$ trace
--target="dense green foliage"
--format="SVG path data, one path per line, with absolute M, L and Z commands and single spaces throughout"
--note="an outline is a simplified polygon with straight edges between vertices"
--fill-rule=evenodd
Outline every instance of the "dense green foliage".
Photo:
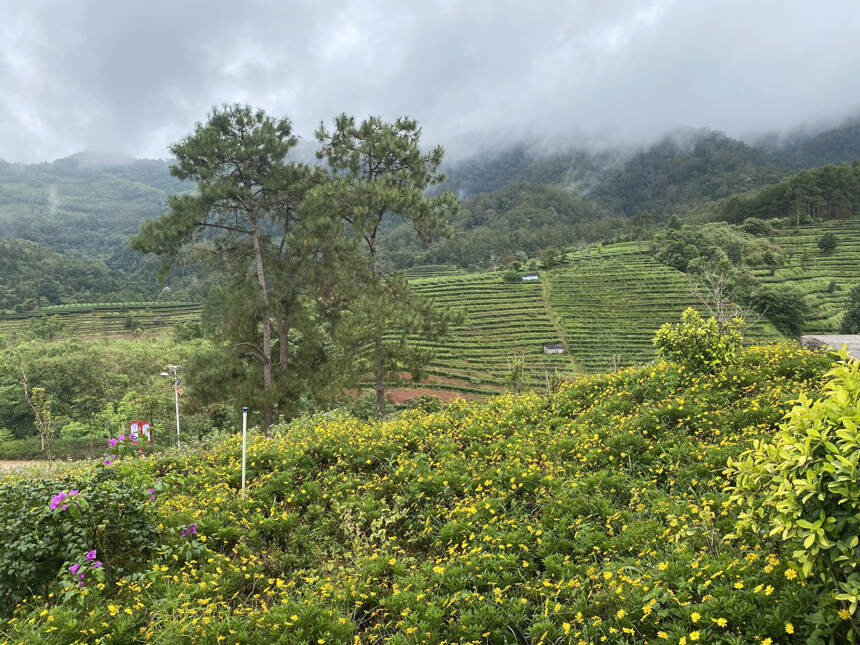
M 720 323 L 713 317 L 705 321 L 695 309 L 689 308 L 683 312 L 679 323 L 666 323 L 658 330 L 653 340 L 658 356 L 682 365 L 695 373 L 710 373 L 719 371 L 734 362 L 741 350 L 742 346 L 744 322 L 738 318 Z
M 69 576 L 72 590 L 63 595 L 65 601 L 70 601 L 79 585 L 95 584 L 94 575 L 69 575 L 66 569 L 75 563 L 100 562 L 107 564 L 107 581 L 111 583 L 120 577 L 141 568 L 156 542 L 158 533 L 146 506 L 151 495 L 131 481 L 123 480 L 110 470 L 101 470 L 70 480 L 34 479 L 0 485 L 0 531 L 17 539 L 0 541 L 0 612 L 7 613 L 19 602 L 31 596 L 55 593 L 58 574 Z M 64 492 L 63 499 L 52 503 L 52 498 L 60 492 Z M 95 554 L 88 560 L 85 555 L 93 550 Z M 85 567 L 72 573 L 84 574 Z M 100 567 L 86 572 L 94 574 Z
M 0 309 L 14 309 L 21 310 L 34 309 L 41 305 L 53 305 L 72 302 L 92 302 L 104 297 L 107 301 L 133 300 L 133 291 L 110 271 L 103 260 L 84 257 L 74 252 L 59 253 L 51 248 L 26 241 L 0 238 Z
M 815 643 L 844 637 L 846 626 L 822 583 L 790 565 L 794 545 L 777 539 L 729 540 L 736 518 L 721 470 L 755 440 L 769 438 L 787 409 L 803 392 L 812 398 L 831 359 L 786 346 L 749 349 L 705 377 L 668 362 L 574 381 L 551 399 L 533 394 L 501 397 L 484 404 L 457 404 L 438 414 L 413 413 L 385 423 L 363 423 L 329 414 L 275 429 L 273 436 L 251 435 L 247 496 L 239 495 L 239 439 L 236 435 L 201 453 L 134 459 L 119 464 L 118 477 L 142 490 L 159 480 L 164 487 L 151 508 L 162 529 L 154 555 L 140 559 L 141 572 L 121 575 L 104 587 L 89 586 L 72 600 L 44 596 L 25 601 L 3 630 L 11 641 L 54 643 L 147 642 L 151 643 L 282 642 L 546 643 L 676 641 L 717 643 L 782 642 L 786 636 Z
M 786 173 L 768 154 L 717 132 L 704 131 L 690 133 L 686 136 L 665 139 L 632 157 L 597 188 L 596 193 L 619 212 L 629 216 L 639 211 L 649 211 L 659 216 L 667 216 L 692 203 L 719 199 L 778 180 Z
M 857 471 L 860 452 L 860 361 L 846 359 L 826 375 L 827 380 L 822 398 L 813 400 L 803 393 L 774 438 L 757 441 L 732 464 L 730 471 L 737 481 L 733 500 L 741 509 L 738 520 L 739 530 L 752 532 L 756 537 L 775 536 L 798 547 L 791 555 L 804 577 L 814 573 L 826 585 L 833 585 L 833 595 L 848 613 L 855 614 L 860 598 L 860 483 Z M 855 627 L 851 642 L 858 642 L 860 628 Z
M 384 257 L 397 268 L 417 264 L 453 263 L 462 266 L 484 267 L 494 265 L 505 256 L 521 252 L 532 258 L 549 245 L 566 245 L 586 241 L 591 242 L 613 236 L 623 224 L 618 218 L 609 217 L 609 212 L 598 204 L 562 187 L 521 183 L 509 185 L 500 190 L 475 196 L 465 201 L 451 223 L 456 234 L 428 245 L 409 237 L 408 231 L 401 227 L 394 230 L 384 238 Z
M 784 261 L 779 247 L 768 240 L 746 232 L 743 228 L 720 223 L 701 225 L 686 225 L 675 227 L 670 227 L 656 235 L 654 246 L 655 257 L 658 261 L 682 271 L 688 271 L 693 260 L 699 260 L 711 265 L 723 264 L 738 268 L 744 266 L 764 266 L 769 268 L 781 266 Z
M 860 334 L 860 284 L 851 290 L 847 308 L 841 325 L 840 332 L 844 334 Z
M 336 118 L 331 132 L 322 123 L 315 134 L 321 146 L 317 156 L 326 162 L 329 175 L 310 192 L 306 207 L 328 217 L 341 226 L 348 240 L 358 246 L 365 256 L 344 264 L 350 276 L 348 282 L 356 290 L 332 335 L 335 342 L 357 353 L 368 356 L 368 361 L 351 361 L 353 373 L 372 372 L 379 418 L 384 417 L 386 408 L 386 384 L 407 370 L 416 380 L 433 353 L 410 342 L 410 336 L 419 336 L 427 341 L 445 336 L 449 324 L 457 319 L 455 312 L 435 308 L 432 303 L 411 289 L 402 275 L 387 273 L 379 255 L 380 234 L 386 218 L 393 216 L 401 220 L 411 233 L 426 244 L 449 231 L 448 220 L 457 210 L 459 203 L 450 191 L 428 196 L 427 191 L 445 179 L 439 171 L 444 152 L 440 145 L 424 153 L 420 146 L 421 130 L 416 121 L 403 117 L 388 123 L 373 115 L 357 124 L 355 118 L 342 113 Z
M 838 165 L 828 165 L 811 170 L 805 170 L 746 195 L 736 196 L 724 201 L 717 206 L 715 214 L 719 219 L 738 224 L 751 217 L 763 219 L 783 218 L 797 225 L 815 220 L 847 219 L 860 213 L 860 161 Z
M 121 432 L 129 421 L 139 418 L 150 420 L 157 427 L 156 439 L 169 445 L 173 431 L 173 400 L 171 382 L 158 374 L 167 363 L 184 364 L 192 355 L 204 351 L 206 344 L 202 342 L 178 344 L 168 339 L 146 338 L 143 342 L 115 338 L 93 339 L 60 338 L 52 341 L 32 340 L 14 345 L 0 354 L 0 428 L 5 428 L 15 438 L 27 438 L 35 432 L 33 414 L 24 397 L 21 369 L 26 373 L 30 387 L 43 387 L 52 410 L 52 437 L 69 440 L 81 439 L 80 432 L 67 431 L 66 426 L 75 422 L 86 425 L 84 448 L 89 453 L 90 428 L 97 442 Z M 182 417 L 190 436 L 206 430 L 203 420 L 194 416 L 204 413 L 191 385 L 187 406 L 183 400 Z M 14 443 L 9 445 L 10 454 L 5 455 L 0 444 L 0 458 L 19 456 L 28 447 Z M 77 455 L 80 449 L 70 445 L 66 450 Z
M 0 235 L 5 248 L 12 254 L 12 264 L 3 271 L 7 292 L 0 294 L 8 308 L 40 295 L 44 303 L 152 298 L 165 288 L 155 280 L 155 262 L 129 250 L 127 242 L 143 221 L 162 213 L 169 193 L 185 191 L 188 187 L 171 177 L 165 161 L 116 158 L 90 153 L 83 153 L 51 163 L 25 165 L 0 162 Z M 198 298 L 203 287 L 197 274 L 190 271 L 168 283 L 178 299 Z M 33 249 L 45 256 L 46 279 L 31 281 Z M 68 268 L 61 268 L 58 253 L 70 264 Z M 25 240 L 40 245 L 35 247 L 15 240 Z

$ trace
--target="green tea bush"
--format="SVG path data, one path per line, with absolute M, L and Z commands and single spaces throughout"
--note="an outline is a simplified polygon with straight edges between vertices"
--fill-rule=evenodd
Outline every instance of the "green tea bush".
M 834 598 L 843 605 L 842 611 L 855 616 L 860 595 L 860 476 L 858 469 L 860 447 L 860 362 L 845 359 L 829 372 L 822 399 L 813 400 L 802 393 L 772 441 L 758 441 L 735 462 L 729 461 L 728 472 L 737 479 L 732 499 L 741 509 L 737 523 L 738 531 L 765 534 L 796 543 L 793 558 L 804 577 L 812 574 L 834 585 Z M 856 625 L 852 622 L 855 642 L 860 635 Z
M 731 363 L 739 353 L 742 347 L 744 322 L 737 318 L 721 323 L 712 317 L 706 320 L 693 308 L 688 308 L 683 312 L 680 323 L 667 323 L 659 328 L 653 340 L 658 356 L 680 364 L 696 372 L 713 372 L 721 366 Z

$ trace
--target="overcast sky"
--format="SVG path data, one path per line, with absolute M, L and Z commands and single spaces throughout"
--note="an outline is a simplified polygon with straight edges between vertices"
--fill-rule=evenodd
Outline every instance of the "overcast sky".
M 677 127 L 711 127 L 739 137 L 837 122 L 860 111 L 860 3 L 856 0 L 686 0 L 428 1 L 315 2 L 190 0 L 0 0 L 0 158 L 13 161 L 53 160 L 85 149 L 120 152 L 140 157 L 167 157 L 167 147 L 189 132 L 214 104 L 243 102 L 292 119 L 299 134 L 311 140 L 315 126 L 339 113 L 413 116 L 423 125 L 426 144 L 441 143 L 454 154 L 466 153 L 478 137 L 503 140 L 520 137 L 592 141 L 645 142 Z

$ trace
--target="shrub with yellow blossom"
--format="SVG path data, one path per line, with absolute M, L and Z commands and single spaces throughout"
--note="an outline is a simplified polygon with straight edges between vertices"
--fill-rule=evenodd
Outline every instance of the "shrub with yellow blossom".
M 455 402 L 439 413 L 410 412 L 380 424 L 329 413 L 250 436 L 246 496 L 240 496 L 240 437 L 226 438 L 205 451 L 122 459 L 113 472 L 144 490 L 160 482 L 150 508 L 159 527 L 158 548 L 131 570 L 71 603 L 51 592 L 24 599 L 2 627 L 8 643 L 416 643 L 744 643 L 783 642 L 789 623 L 797 640 L 828 636 L 810 614 L 819 610 L 822 587 L 816 580 L 789 579 L 788 554 L 769 541 L 726 540 L 736 521 L 723 468 L 756 440 L 771 436 L 793 401 L 803 393 L 813 397 L 832 360 L 795 347 L 780 345 L 741 350 L 733 361 L 705 374 L 671 362 L 579 379 L 549 398 L 532 394 L 501 396 L 482 403 Z

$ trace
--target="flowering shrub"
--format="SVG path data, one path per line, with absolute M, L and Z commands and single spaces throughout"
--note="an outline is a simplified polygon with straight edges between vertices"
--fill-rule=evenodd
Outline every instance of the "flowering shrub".
M 729 462 L 729 473 L 737 479 L 732 500 L 741 508 L 737 524 L 740 531 L 772 536 L 788 541 L 794 546 L 792 556 L 803 577 L 813 574 L 834 587 L 835 598 L 843 604 L 843 610 L 854 616 L 860 599 L 860 475 L 858 468 L 860 449 L 860 362 L 845 359 L 843 353 L 843 362 L 831 370 L 821 398 L 813 399 L 802 393 L 774 438 L 758 441 L 735 462 Z M 860 641 L 860 629 L 855 628 L 854 638 Z
M 708 371 L 715 371 L 732 362 L 739 354 L 742 346 L 744 322 L 737 318 L 721 323 L 712 317 L 706 320 L 693 308 L 689 308 L 682 313 L 681 323 L 667 323 L 658 329 L 653 342 L 659 356 L 683 365 L 697 372 Z
M 46 596 L 21 602 L 14 621 L 0 627 L 11 642 L 86 643 L 428 643 L 738 643 L 827 642 L 833 629 L 815 617 L 825 613 L 840 621 L 820 580 L 802 580 L 790 563 L 792 551 L 763 538 L 746 543 L 728 539 L 736 519 L 722 469 L 755 441 L 772 436 L 786 412 L 802 392 L 814 397 L 832 360 L 793 346 L 741 349 L 732 362 L 698 375 L 670 362 L 579 379 L 552 396 L 504 395 L 483 403 L 456 402 L 437 414 L 413 412 L 382 423 L 325 415 L 249 437 L 246 497 L 240 497 L 240 436 L 223 439 L 206 450 L 130 460 L 103 471 L 134 488 L 160 525 L 157 551 L 139 555 L 141 569 L 106 578 L 100 601 L 77 604 Z M 62 573 L 94 547 L 110 571 L 114 564 L 95 543 L 73 553 Z M 157 480 L 161 485 L 154 503 L 146 495 Z M 96 499 L 83 484 L 80 494 Z
M 136 567 L 155 539 L 156 530 L 146 513 L 144 494 L 119 480 L 109 471 L 96 473 L 70 481 L 36 480 L 26 479 L 0 486 L 0 530 L 4 536 L 15 536 L 0 541 L 0 611 L 7 610 L 28 596 L 45 593 L 59 572 L 73 566 L 84 567 L 76 573 L 98 569 L 105 565 L 94 557 L 98 551 L 111 571 L 100 575 L 116 576 Z M 78 561 L 80 554 L 88 554 L 82 561 Z

